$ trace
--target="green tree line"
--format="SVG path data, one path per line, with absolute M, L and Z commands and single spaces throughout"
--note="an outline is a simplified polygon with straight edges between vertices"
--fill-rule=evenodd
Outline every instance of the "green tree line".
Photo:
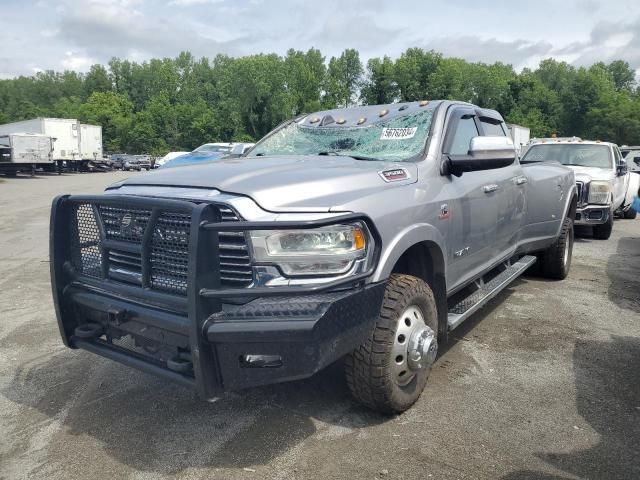
M 45 116 L 79 119 L 84 122 L 102 125 L 105 151 L 161 154 L 170 150 L 191 149 L 205 142 L 257 140 L 282 121 L 305 112 L 362 104 L 375 104 L 426 99 L 453 99 L 466 101 L 500 111 L 508 122 L 530 127 L 533 136 L 578 136 L 612 141 L 621 144 L 640 144 L 640 88 L 628 63 L 621 60 L 579 68 L 551 59 L 543 60 L 537 69 L 525 69 L 518 74 L 511 65 L 474 63 L 457 58 L 447 58 L 434 51 L 411 47 L 397 58 L 370 58 L 364 66 L 357 50 L 348 49 L 327 61 L 320 51 L 312 48 L 305 52 L 291 49 L 285 55 L 263 54 L 235 58 L 224 55 L 197 59 L 185 51 L 175 58 L 154 59 L 140 63 L 114 58 L 106 65 L 93 65 L 87 73 L 45 71 L 32 76 L 0 80 L 0 123 Z

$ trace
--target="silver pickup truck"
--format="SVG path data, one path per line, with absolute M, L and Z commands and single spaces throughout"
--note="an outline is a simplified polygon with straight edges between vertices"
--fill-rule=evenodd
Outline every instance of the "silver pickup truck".
M 497 112 L 453 101 L 427 101 L 324 111 L 296 118 L 279 126 L 242 157 L 139 175 L 109 187 L 103 196 L 60 195 L 53 202 L 50 239 L 52 288 L 59 326 L 64 343 L 196 388 L 204 399 L 214 400 L 224 391 L 304 378 L 341 359 L 354 397 L 371 408 L 388 413 L 405 411 L 416 401 L 423 390 L 439 346 L 455 328 L 537 261 L 539 275 L 562 280 L 570 268 L 577 197 L 573 171 L 556 163 L 519 164 L 504 121 Z

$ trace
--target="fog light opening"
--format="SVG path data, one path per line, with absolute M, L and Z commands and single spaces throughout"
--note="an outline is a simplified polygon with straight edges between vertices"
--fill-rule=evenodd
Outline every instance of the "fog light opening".
M 240 366 L 244 368 L 277 368 L 283 366 L 283 361 L 281 356 L 277 355 L 267 355 L 251 354 L 248 354 L 240 356 Z

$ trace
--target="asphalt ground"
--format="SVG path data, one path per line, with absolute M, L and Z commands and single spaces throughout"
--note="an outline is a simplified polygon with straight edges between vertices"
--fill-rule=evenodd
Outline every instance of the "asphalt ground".
M 556 283 L 529 276 L 517 281 L 453 333 L 438 359 L 424 393 L 417 404 L 403 415 L 386 418 L 360 407 L 350 397 L 338 364 L 308 380 L 228 394 L 215 404 L 201 402 L 193 392 L 91 354 L 64 348 L 59 338 L 50 292 L 48 266 L 48 229 L 50 201 L 59 193 L 101 192 L 105 185 L 129 175 L 119 172 L 0 179 L 0 479 L 340 479 L 503 479 L 507 480 L 596 479 L 640 479 L 640 220 L 616 220 L 612 238 L 607 241 L 577 238 L 569 279 Z

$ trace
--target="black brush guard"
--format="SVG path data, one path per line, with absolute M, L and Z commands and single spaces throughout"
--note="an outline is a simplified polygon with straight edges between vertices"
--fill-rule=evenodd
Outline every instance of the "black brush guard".
M 380 238 L 371 220 L 362 214 L 347 214 L 321 220 L 297 222 L 221 222 L 220 213 L 215 204 L 198 204 L 187 201 L 118 195 L 86 196 L 66 196 L 54 198 L 51 214 L 50 245 L 50 262 L 53 296 L 60 333 L 66 346 L 84 349 L 138 369 L 196 388 L 202 397 L 213 400 L 224 391 L 307 377 L 356 348 L 366 337 L 378 314 L 384 291 L 384 283 L 365 285 L 364 280 L 372 274 L 380 252 Z M 374 262 L 368 271 L 350 278 L 312 286 L 221 288 L 218 258 L 218 236 L 220 232 L 266 229 L 289 229 L 312 228 L 358 220 L 366 223 L 375 241 Z M 109 279 L 108 267 L 110 247 L 123 245 L 105 237 L 104 227 L 100 226 L 102 269 L 100 278 L 92 278 L 75 269 L 72 261 L 75 214 L 79 205 L 90 205 L 99 219 L 98 208 L 107 207 L 151 210 L 151 215 L 140 241 L 141 271 L 140 286 Z M 150 252 L 155 221 L 166 212 L 191 215 L 186 296 L 154 290 L 150 287 Z M 112 343 L 108 335 L 93 338 L 78 334 L 80 326 L 86 326 L 87 322 L 105 326 L 107 332 L 114 331 L 135 336 L 143 333 L 188 353 L 193 370 L 181 372 Z M 244 360 L 253 354 L 284 360 L 270 365 L 247 365 Z

